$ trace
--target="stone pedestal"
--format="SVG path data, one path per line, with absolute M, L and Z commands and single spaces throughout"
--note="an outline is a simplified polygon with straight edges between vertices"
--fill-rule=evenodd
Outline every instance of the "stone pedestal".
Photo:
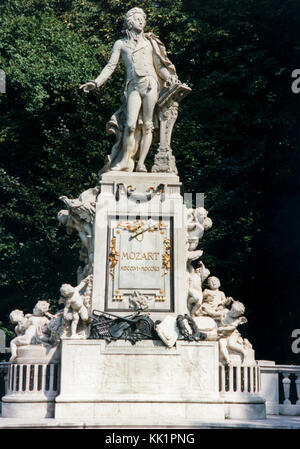
M 81 417 L 118 419 L 119 423 L 134 423 L 134 419 L 143 418 L 147 419 L 149 425 L 158 419 L 169 420 L 172 416 L 183 420 L 208 419 L 224 419 L 224 406 L 218 390 L 218 348 L 216 342 L 193 342 L 177 341 L 175 348 L 168 348 L 160 341 L 142 341 L 133 346 L 128 342 L 120 340 L 112 343 L 96 340 L 77 341 L 73 340 L 63 340 L 62 345 L 61 372 L 62 373 L 60 394 L 56 399 L 55 418 Z
M 22 418 L 26 417 L 39 418 L 54 418 L 54 402 L 59 390 L 59 380 L 60 374 L 59 370 L 60 354 L 60 348 L 57 347 L 53 348 L 40 345 L 19 346 L 18 353 L 18 358 L 9 366 L 8 387 L 8 392 L 2 399 L 2 416 L 6 418 Z
M 111 172 L 101 175 L 101 192 L 97 199 L 95 227 L 94 268 L 94 278 L 92 302 L 92 309 L 127 315 L 130 310 L 130 296 L 136 291 L 149 297 L 149 310 L 153 320 L 162 319 L 167 315 L 177 316 L 178 314 L 187 313 L 186 241 L 185 208 L 180 191 L 181 184 L 177 175 L 162 173 L 138 173 Z
M 265 417 L 265 404 L 260 395 L 260 372 L 254 357 L 254 351 L 248 348 L 246 357 L 242 359 L 240 354 L 230 354 L 232 365 L 220 365 L 217 325 L 212 318 L 199 316 L 193 323 L 185 317 L 186 326 L 182 315 L 188 314 L 187 299 L 192 289 L 187 264 L 188 256 L 193 255 L 195 262 L 202 252 L 196 248 L 205 228 L 203 217 L 194 216 L 195 223 L 188 222 L 188 213 L 180 193 L 181 183 L 174 173 L 141 173 L 109 172 L 102 175 L 95 210 L 94 189 L 84 210 L 92 210 L 85 235 L 85 243 L 90 240 L 89 267 L 92 271 L 85 292 L 81 294 L 75 289 L 78 301 L 82 300 L 90 314 L 94 312 L 91 326 L 84 320 L 86 340 L 78 333 L 71 338 L 61 338 L 61 350 L 40 345 L 30 345 L 18 348 L 18 358 L 10 367 L 8 394 L 3 399 L 3 417 L 31 416 L 37 418 L 53 418 L 73 421 L 84 417 L 99 422 L 110 421 L 115 425 L 134 425 L 136 421 L 156 425 L 168 422 L 174 417 L 187 425 L 197 420 L 260 419 Z M 111 315 L 117 317 L 116 323 L 106 330 L 104 320 L 99 325 L 98 332 L 90 332 L 99 317 L 113 321 Z M 134 320 L 121 320 L 120 317 L 131 315 L 138 310 L 134 318 L 142 318 L 147 329 L 138 327 Z M 123 323 L 137 326 L 134 330 L 136 338 L 124 332 Z M 189 237 L 188 228 L 198 224 L 196 238 Z M 73 209 L 84 207 L 83 194 L 80 200 L 73 200 Z M 197 273 L 196 294 L 202 287 Z

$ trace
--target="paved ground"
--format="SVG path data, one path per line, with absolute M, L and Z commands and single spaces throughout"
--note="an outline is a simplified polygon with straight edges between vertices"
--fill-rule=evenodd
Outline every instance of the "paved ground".
M 300 416 L 281 416 L 269 415 L 265 420 L 246 420 L 204 421 L 200 422 L 194 421 L 184 422 L 158 422 L 148 423 L 141 421 L 133 423 L 125 420 L 121 423 L 119 418 L 114 424 L 111 420 L 101 420 L 101 423 L 91 419 L 81 419 L 71 421 L 55 419 L 42 419 L 2 418 L 0 415 L 0 429 L 151 429 L 241 429 L 300 429 Z

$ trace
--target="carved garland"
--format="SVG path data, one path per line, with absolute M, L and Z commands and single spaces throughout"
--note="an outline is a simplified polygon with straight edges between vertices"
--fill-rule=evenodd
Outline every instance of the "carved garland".
M 109 261 L 110 259 L 110 273 L 112 277 L 113 279 L 114 277 L 114 269 L 119 259 L 119 254 L 116 250 L 115 243 L 116 245 L 116 237 L 113 237 L 111 241 L 110 250 Z
M 162 264 L 162 268 L 166 271 L 161 275 L 164 276 L 169 272 L 170 268 L 170 249 L 171 247 L 169 238 L 166 238 L 164 239 L 165 251 L 162 257 L 163 261 Z

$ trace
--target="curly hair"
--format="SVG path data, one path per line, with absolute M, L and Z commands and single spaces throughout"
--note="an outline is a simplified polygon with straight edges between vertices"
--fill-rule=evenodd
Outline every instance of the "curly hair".
M 141 14 L 146 22 L 146 15 L 142 9 L 137 7 L 130 9 L 126 14 L 124 20 L 124 28 L 130 30 L 132 27 L 132 19 L 131 19 L 134 14 Z

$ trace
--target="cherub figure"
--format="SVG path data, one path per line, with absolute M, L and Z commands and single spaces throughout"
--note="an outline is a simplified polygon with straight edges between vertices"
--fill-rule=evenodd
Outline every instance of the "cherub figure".
M 68 209 L 59 212 L 57 217 L 60 223 L 66 225 L 68 234 L 72 233 L 75 228 L 78 232 L 83 245 L 87 250 L 90 260 L 93 253 L 93 226 L 95 214 L 96 199 L 99 192 L 97 188 L 91 188 L 81 194 L 78 199 L 70 199 L 65 196 L 61 196 L 60 199 L 64 202 Z
M 78 286 L 74 287 L 69 284 L 63 284 L 60 289 L 61 297 L 58 302 L 65 304 L 63 315 L 65 321 L 71 321 L 71 338 L 75 338 L 78 337 L 77 330 L 80 318 L 84 324 L 89 320 L 89 315 L 87 307 L 85 303 L 85 295 L 80 293 L 83 288 L 87 286 L 90 280 L 90 276 L 87 276 Z
M 191 208 L 187 210 L 187 220 L 188 242 L 188 250 L 191 251 L 196 250 L 200 239 L 203 237 L 204 232 L 212 227 L 212 220 L 208 216 L 207 210 L 202 207 L 199 207 L 195 209 Z
M 200 308 L 203 298 L 202 288 L 202 284 L 207 277 L 208 277 L 210 273 L 208 269 L 206 269 L 203 263 L 199 261 L 198 267 L 195 269 L 190 261 L 188 267 L 188 297 L 187 302 L 189 311 L 191 316 L 195 315 L 196 311 Z
M 17 347 L 20 346 L 34 344 L 49 344 L 49 336 L 47 333 L 47 326 L 52 316 L 48 311 L 49 309 L 49 303 L 45 301 L 38 301 L 33 310 L 33 314 L 28 314 L 24 316 L 24 313 L 20 310 L 16 309 L 10 313 L 10 320 L 13 324 L 17 324 L 15 331 L 17 335 L 10 343 L 11 351 L 11 356 L 10 360 L 11 362 L 15 360 L 17 356 Z
M 214 314 L 220 310 L 224 309 L 226 305 L 230 304 L 234 299 L 231 297 L 226 297 L 223 291 L 220 291 L 219 289 L 221 285 L 220 281 L 216 276 L 212 276 L 208 278 L 208 289 L 203 290 L 203 301 L 200 309 L 199 310 L 199 315 L 206 315 L 214 317 Z
M 232 305 L 230 310 L 226 309 L 222 310 L 218 313 L 215 314 L 215 318 L 220 320 L 220 323 L 218 327 L 219 342 L 219 346 L 220 354 L 227 364 L 231 363 L 229 354 L 229 350 L 231 350 L 242 354 L 244 360 L 246 356 L 247 352 L 247 344 L 244 344 L 250 342 L 244 342 L 240 334 L 237 329 L 238 326 L 247 322 L 246 317 L 242 316 L 245 311 L 245 307 L 241 302 L 237 301 L 233 301 Z

